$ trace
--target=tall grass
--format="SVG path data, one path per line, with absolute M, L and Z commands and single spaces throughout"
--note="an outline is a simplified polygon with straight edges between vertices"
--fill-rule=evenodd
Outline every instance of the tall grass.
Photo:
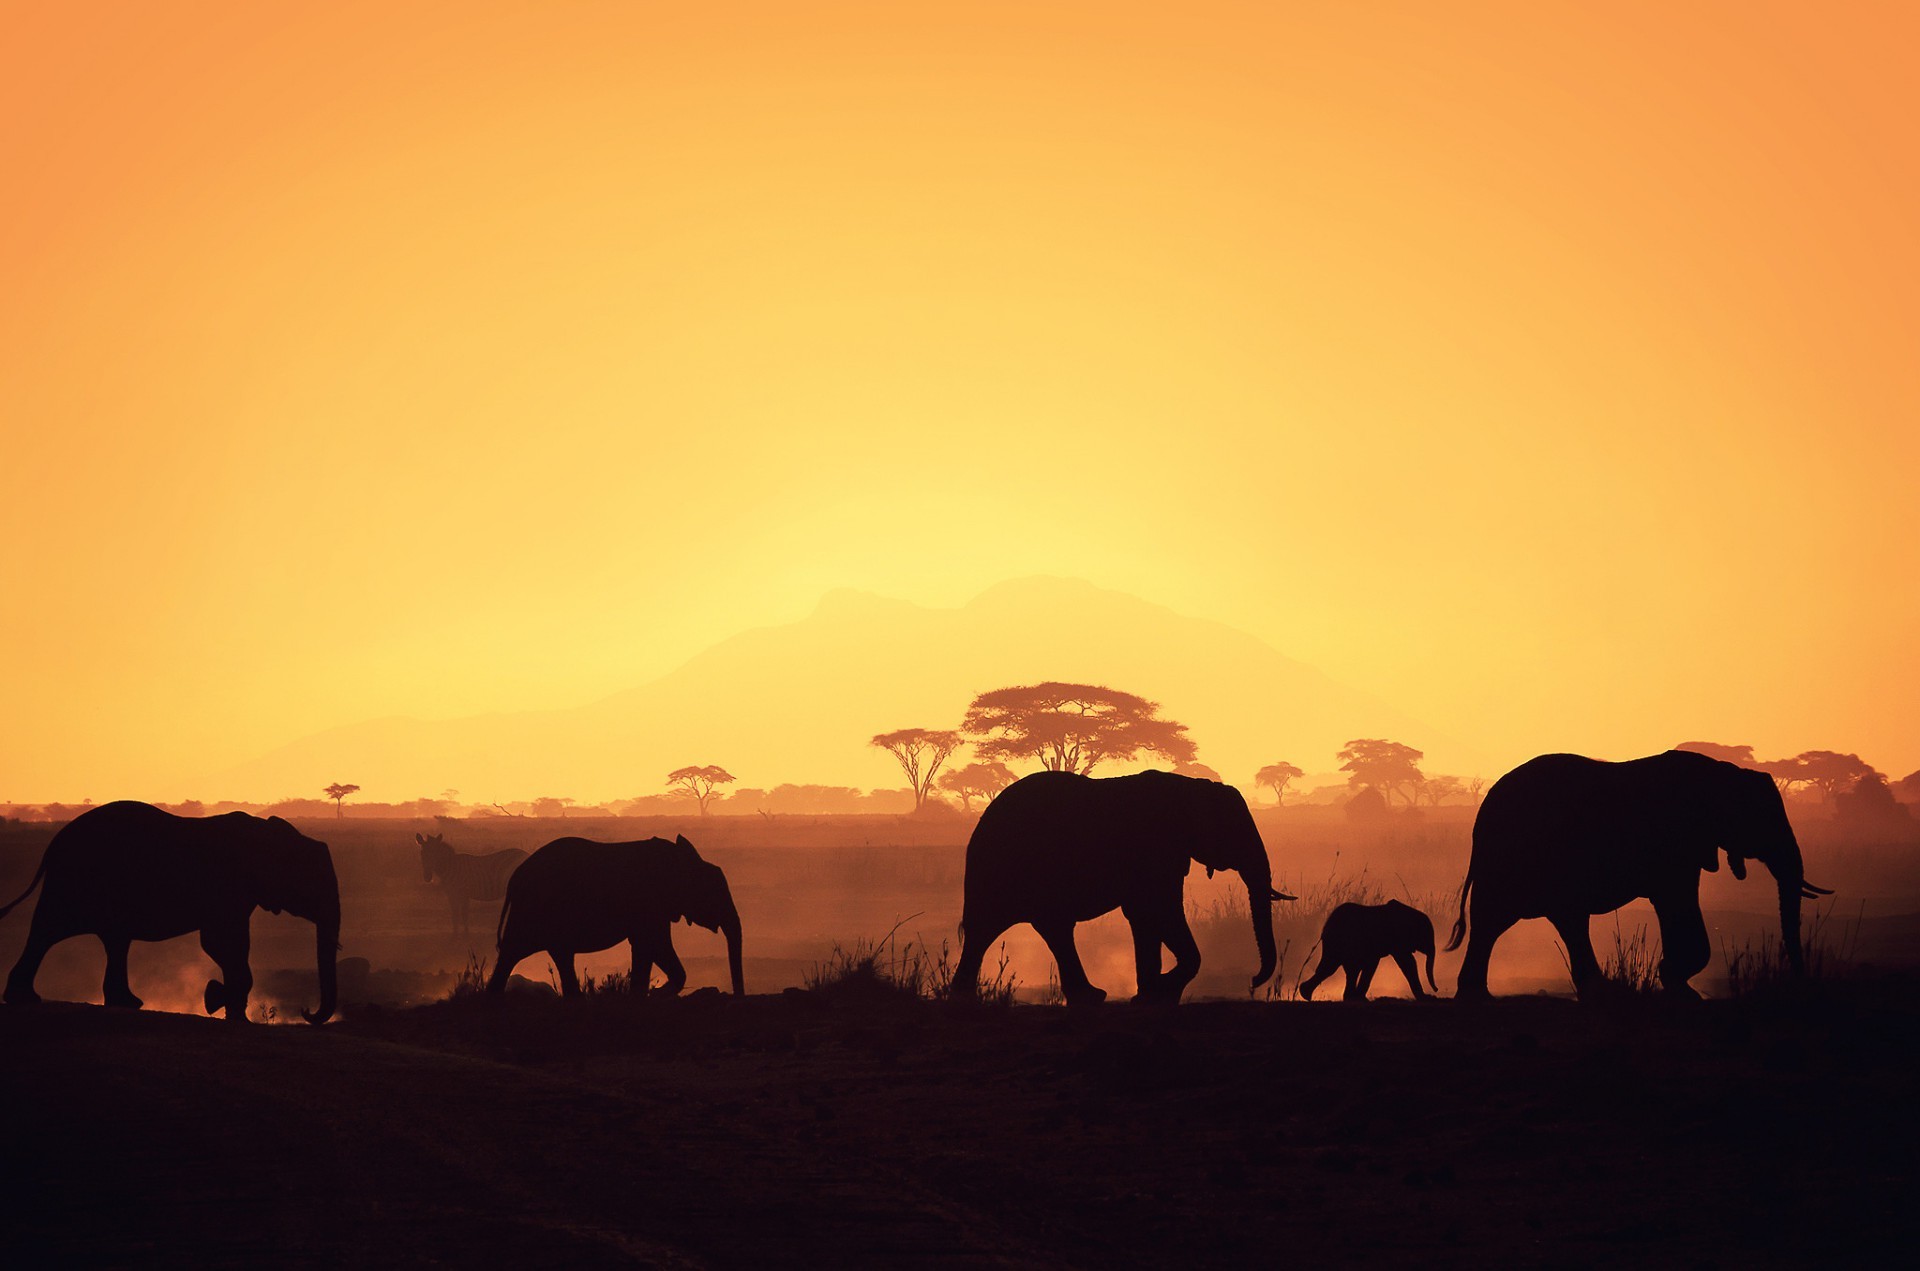
M 473 997 L 485 993 L 488 976 L 488 962 L 477 954 L 469 952 L 466 965 L 457 974 L 447 1000 L 455 1001 Z
M 899 928 L 912 919 L 903 919 L 878 940 L 858 939 L 850 948 L 836 942 L 826 960 L 818 963 L 802 978 L 805 989 L 828 997 L 857 1001 L 905 1001 L 942 1000 L 950 995 L 954 973 L 954 957 L 950 941 L 943 939 L 936 949 L 918 935 L 901 941 Z M 982 1004 L 1005 1007 L 1013 1002 L 1018 983 L 1010 967 L 1010 955 L 1004 942 L 999 947 L 998 965 L 983 968 L 976 996 Z
M 1616 992 L 1639 995 L 1657 993 L 1662 987 L 1658 972 L 1663 950 L 1659 941 L 1644 923 L 1636 926 L 1631 935 L 1623 933 L 1617 912 L 1614 916 L 1612 948 L 1596 951 L 1603 984 Z M 1569 953 L 1557 940 L 1555 946 L 1571 979 L 1572 971 Z
M 1853 963 L 1864 914 L 1864 901 L 1853 919 L 1836 921 L 1831 909 L 1813 909 L 1802 927 L 1804 975 L 1795 976 L 1781 939 L 1770 932 L 1744 942 L 1738 950 L 1722 945 L 1729 996 L 1738 999 L 1774 989 L 1784 984 L 1837 978 Z

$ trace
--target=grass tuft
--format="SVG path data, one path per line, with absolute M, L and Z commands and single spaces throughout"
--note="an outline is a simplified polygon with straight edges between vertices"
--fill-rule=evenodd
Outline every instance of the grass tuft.
M 816 964 L 803 978 L 806 989 L 833 999 L 863 1002 L 941 1000 L 950 994 L 954 970 L 951 943 L 943 939 L 936 950 L 920 936 L 902 941 L 897 937 L 901 926 L 911 919 L 904 919 L 878 940 L 859 939 L 849 948 L 836 943 L 826 961 Z M 1010 1006 L 1018 984 L 1010 969 L 1010 956 L 1003 941 L 996 968 L 984 968 L 978 990 L 978 1001 L 989 1006 Z

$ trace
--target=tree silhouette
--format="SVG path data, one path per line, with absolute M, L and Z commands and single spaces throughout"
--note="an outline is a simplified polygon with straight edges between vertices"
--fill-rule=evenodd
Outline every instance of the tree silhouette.
M 1466 793 L 1466 785 L 1461 778 L 1449 775 L 1437 775 L 1424 781 L 1418 788 L 1419 795 L 1431 806 L 1439 807 L 1445 798 Z
M 1087 774 L 1102 761 L 1127 762 L 1146 752 L 1160 755 L 1175 764 L 1194 760 L 1196 746 L 1186 735 L 1186 725 L 1158 717 L 1159 705 L 1131 694 L 1101 686 L 1055 682 L 998 689 L 977 696 L 967 710 L 960 730 L 976 739 L 976 753 L 984 760 L 1036 759 L 1045 769 Z
M 1796 785 L 1804 784 L 1811 779 L 1806 773 L 1804 764 L 1799 757 L 1794 757 L 1754 763 L 1753 767 L 1772 776 L 1782 796 L 1789 796 Z
M 1303 770 L 1293 764 L 1285 762 L 1277 762 L 1261 768 L 1255 775 L 1256 787 L 1270 788 L 1275 795 L 1276 807 L 1283 802 L 1285 788 L 1294 780 L 1304 775 Z
M 565 819 L 567 807 L 575 803 L 575 798 L 547 796 L 534 799 L 529 809 L 530 814 L 537 818 L 550 819 Z
M 960 798 L 964 811 L 970 812 L 972 801 L 976 798 L 989 801 L 1015 779 L 1015 773 L 1004 764 L 997 762 L 975 762 L 960 768 L 950 770 L 941 777 L 938 783 L 939 788 Z
M 345 797 L 362 789 L 357 784 L 343 783 L 335 783 L 325 788 L 324 793 L 336 802 L 336 819 L 343 817 L 343 802 Z
M 1831 805 L 1840 792 L 1851 788 L 1855 782 L 1871 774 L 1879 774 L 1855 754 L 1816 750 L 1800 753 L 1791 761 L 1795 766 L 1796 779 L 1810 784 L 1821 791 L 1824 800 Z
M 1400 743 L 1377 739 L 1349 740 L 1338 754 L 1342 770 L 1349 772 L 1349 785 L 1377 790 L 1386 804 L 1390 804 L 1393 793 L 1402 785 L 1410 787 L 1406 797 L 1410 805 L 1414 802 L 1413 792 L 1425 778 L 1417 765 L 1423 757 L 1423 752 Z
M 1733 763 L 1742 767 L 1755 768 L 1757 764 L 1752 747 L 1748 745 L 1732 746 L 1709 742 L 1692 741 L 1679 744 L 1673 749 L 1703 754 L 1716 759 Z
M 736 778 L 723 768 L 715 765 L 681 767 L 668 774 L 666 783 L 675 793 L 694 798 L 698 803 L 701 816 L 707 815 L 708 802 L 717 786 L 734 782 Z
M 1893 783 L 1892 788 L 1895 795 L 1901 802 L 1920 803 L 1920 769 Z
M 959 731 L 910 728 L 877 735 L 870 739 L 870 744 L 890 752 L 901 765 L 913 792 L 916 812 L 922 807 L 940 769 L 955 750 L 966 743 Z
M 1194 759 L 1175 763 L 1173 771 L 1178 775 L 1219 782 L 1223 780 L 1217 770 Z
M 1836 819 L 1857 828 L 1868 828 L 1907 824 L 1912 816 L 1896 798 L 1887 778 L 1876 770 L 1870 770 L 1856 778 L 1845 791 L 1836 795 L 1834 802 Z

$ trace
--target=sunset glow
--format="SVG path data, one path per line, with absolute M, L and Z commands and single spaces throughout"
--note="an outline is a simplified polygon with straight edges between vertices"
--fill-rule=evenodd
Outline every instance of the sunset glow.
M 800 619 L 842 586 L 948 609 L 1011 577 L 1074 577 L 1241 630 L 1453 738 L 1441 770 L 1500 769 L 1544 749 L 1626 758 L 1698 736 L 1776 753 L 1852 750 L 1895 777 L 1917 767 L 1919 463 L 1920 153 L 1911 61 L 1920 18 L 1904 6 L 1168 5 L 972 4 L 33 6 L 10 9 L 0 50 L 0 394 L 12 480 L 0 507 L 7 710 L 0 799 L 222 798 L 210 777 L 304 735 L 391 715 L 437 718 L 581 704 L 654 679 L 737 632 Z M 893 761 L 865 743 L 881 727 L 954 727 L 949 717 L 852 720 L 843 737 L 783 731 L 750 782 L 889 783 Z M 1224 775 L 1250 788 L 1254 763 L 1333 764 L 1275 744 Z M 315 771 L 396 800 L 379 771 Z M 856 690 L 864 668 L 821 664 Z

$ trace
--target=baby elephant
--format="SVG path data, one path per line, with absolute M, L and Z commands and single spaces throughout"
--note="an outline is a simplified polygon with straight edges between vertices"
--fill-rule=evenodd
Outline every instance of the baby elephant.
M 1345 1000 L 1365 1000 L 1380 959 L 1391 956 L 1399 967 L 1417 999 L 1425 997 L 1412 955 L 1418 950 L 1426 959 L 1427 983 L 1438 991 L 1433 979 L 1434 934 L 1431 921 L 1423 912 L 1395 900 L 1379 905 L 1341 904 L 1329 914 L 1320 937 L 1321 959 L 1313 974 L 1298 986 L 1301 998 L 1311 1000 L 1314 990 L 1337 969 L 1346 970 Z

